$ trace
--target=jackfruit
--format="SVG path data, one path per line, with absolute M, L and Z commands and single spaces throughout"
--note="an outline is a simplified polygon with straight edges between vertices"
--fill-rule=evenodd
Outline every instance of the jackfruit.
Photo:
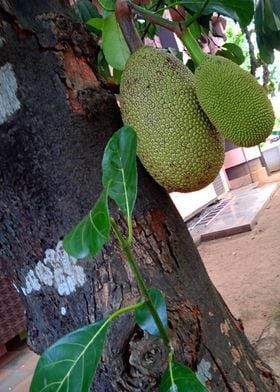
M 203 109 L 213 124 L 223 135 L 227 139 L 237 145 L 247 147 L 254 146 L 264 141 L 270 134 L 273 128 L 275 119 L 272 104 L 268 98 L 265 90 L 257 81 L 253 76 L 228 59 L 218 56 L 208 55 L 195 70 L 195 82 L 197 97 Z
M 215 179 L 224 161 L 224 139 L 210 122 L 202 110 L 196 97 L 193 74 L 175 57 L 162 50 L 158 50 L 144 45 L 130 57 L 123 72 L 120 87 L 120 99 L 123 122 L 135 129 L 138 138 L 137 153 L 143 165 L 153 178 L 168 191 L 189 192 L 203 188 Z

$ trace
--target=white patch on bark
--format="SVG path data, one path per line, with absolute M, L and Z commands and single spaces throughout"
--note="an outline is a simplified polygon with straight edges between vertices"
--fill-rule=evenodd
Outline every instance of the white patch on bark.
M 26 285 L 26 290 L 27 294 L 30 294 L 33 290 L 35 291 L 39 291 L 41 288 L 41 284 L 40 284 L 38 279 L 35 275 L 33 270 L 30 270 L 27 274 L 25 279 Z
M 39 261 L 36 266 L 35 268 L 35 272 L 41 282 L 46 285 L 51 286 L 52 286 L 53 282 L 53 274 L 51 270 L 40 261 Z
M 210 373 L 211 363 L 203 358 L 200 362 L 197 367 L 196 375 L 197 377 L 204 386 L 207 381 L 212 379 L 212 374 Z
M 21 288 L 24 295 L 30 294 L 33 291 L 39 291 L 43 285 L 54 286 L 60 296 L 69 295 L 76 291 L 76 287 L 81 287 L 85 284 L 86 276 L 82 267 L 76 264 L 78 259 L 69 256 L 63 248 L 63 244 L 60 240 L 55 249 L 50 249 L 46 250 L 44 260 L 38 262 L 35 268 L 27 273 L 25 280 L 26 287 Z
M 66 315 L 67 311 L 65 307 L 61 307 L 60 312 L 61 310 L 61 315 L 64 315 L 62 316 Z
M 11 115 L 19 109 L 21 105 L 16 95 L 17 87 L 17 82 L 12 67 L 11 63 L 6 63 L 4 66 L 0 67 L 0 125 L 4 123 L 10 115 Z

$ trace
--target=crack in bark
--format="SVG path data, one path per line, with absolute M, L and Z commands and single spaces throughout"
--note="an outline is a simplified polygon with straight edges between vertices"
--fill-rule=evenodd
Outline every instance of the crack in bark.
M 89 302 L 86 294 L 84 292 L 83 296 L 86 306 L 86 308 L 87 320 L 90 325 L 92 321 L 91 322 L 90 313 Z
M 175 263 L 177 268 L 179 269 L 180 267 L 180 263 L 178 261 L 173 249 L 173 246 L 171 245 L 171 241 L 168 241 L 167 244 L 169 251 L 170 254 Z
M 219 363 L 216 359 L 214 355 L 210 349 L 204 344 L 203 345 L 203 346 L 207 351 L 211 357 L 213 361 L 217 367 L 224 382 L 226 387 L 227 387 L 229 392 L 235 392 L 232 388 L 228 381 L 227 377 L 225 373 Z

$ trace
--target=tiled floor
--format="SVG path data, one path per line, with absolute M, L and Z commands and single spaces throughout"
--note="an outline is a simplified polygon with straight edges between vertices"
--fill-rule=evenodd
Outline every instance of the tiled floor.
M 33 373 L 37 362 L 39 357 L 31 351 L 24 342 L 12 341 L 8 346 L 8 352 L 0 358 L 0 391 L 3 392 L 28 392 L 32 378 Z
M 193 237 L 199 236 L 201 240 L 209 240 L 228 236 L 246 231 L 252 230 L 252 228 L 256 223 L 260 214 L 267 204 L 279 186 L 274 183 L 272 184 L 267 184 L 261 187 L 252 184 L 227 193 L 225 197 L 230 199 L 230 203 L 209 223 L 211 224 L 196 225 L 190 231 Z

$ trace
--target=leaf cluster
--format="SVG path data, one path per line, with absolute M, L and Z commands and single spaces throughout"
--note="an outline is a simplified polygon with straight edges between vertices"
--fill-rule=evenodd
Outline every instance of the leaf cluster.
M 258 0 L 256 7 L 255 16 L 255 26 L 256 30 L 257 42 L 259 48 L 260 54 L 261 59 L 266 63 L 274 63 L 274 49 L 280 50 L 280 4 L 279 0 Z
M 152 0 L 145 1 L 143 5 L 137 8 L 162 17 L 165 10 L 173 10 L 182 17 L 195 39 L 199 40 L 203 36 L 207 36 L 211 32 L 214 37 L 219 35 L 212 21 L 213 14 L 230 18 L 239 24 L 241 28 L 247 26 L 254 20 L 261 60 L 271 64 L 274 60 L 274 49 L 280 50 L 280 8 L 278 0 L 258 0 L 255 7 L 254 0 L 191 0 Z M 116 84 L 120 83 L 121 74 L 130 55 L 129 50 L 116 19 L 115 10 L 116 0 L 99 0 L 99 9 L 88 0 L 79 0 L 75 7 L 75 12 L 86 24 L 89 30 L 101 40 L 101 50 L 98 57 L 98 66 L 100 74 L 107 80 L 113 79 Z M 158 31 L 157 23 L 152 23 L 142 14 L 135 11 L 135 25 L 142 40 L 146 37 L 154 39 Z M 219 50 L 217 54 L 228 58 L 240 65 L 245 60 L 241 49 L 238 45 L 225 43 Z M 180 9 L 184 11 L 183 15 Z

